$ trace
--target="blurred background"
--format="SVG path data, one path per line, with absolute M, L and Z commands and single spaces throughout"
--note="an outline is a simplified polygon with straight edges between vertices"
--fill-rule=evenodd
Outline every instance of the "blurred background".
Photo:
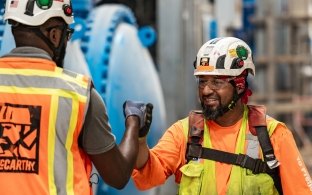
M 154 146 L 163 133 L 172 123 L 188 115 L 190 110 L 199 108 L 196 84 L 193 74 L 193 64 L 198 50 L 202 44 L 210 39 L 221 36 L 233 36 L 243 39 L 252 47 L 256 68 L 256 76 L 248 78 L 253 94 L 250 99 L 249 104 L 266 104 L 268 114 L 286 123 L 293 133 L 297 144 L 309 170 L 312 175 L 312 32 L 312 1 L 306 0 L 153 0 L 74 0 L 73 5 L 75 16 L 75 34 L 69 45 L 65 61 L 65 68 L 80 72 L 91 76 L 97 89 L 106 103 L 111 124 L 118 143 L 123 135 L 124 121 L 122 110 L 122 103 L 127 99 L 133 99 L 152 102 L 154 106 L 154 115 L 153 124 L 148 139 L 150 147 Z M 92 179 L 95 195 L 132 194 L 157 195 L 176 194 L 176 185 L 172 177 L 163 186 L 142 192 L 136 190 L 131 180 L 126 188 L 120 191 L 111 188 L 98 178 L 96 171 Z M 8 25 L 0 20 L 0 55 L 4 54 L 15 46 Z M 2 12 L 4 0 L 1 0 Z

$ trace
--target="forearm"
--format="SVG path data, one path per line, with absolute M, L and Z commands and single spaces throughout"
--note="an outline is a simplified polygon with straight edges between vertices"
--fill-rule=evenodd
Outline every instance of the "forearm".
M 140 138 L 139 141 L 139 148 L 138 152 L 139 151 L 136 162 L 135 167 L 136 169 L 140 169 L 141 168 L 145 165 L 148 160 L 149 156 L 149 149 L 147 143 L 146 137 L 142 138 Z
M 147 145 L 142 145 L 142 143 L 139 143 L 139 155 L 136 164 L 136 168 L 132 174 L 132 178 L 137 188 L 141 190 L 146 190 L 156 186 L 162 185 L 170 175 L 174 174 L 178 174 L 179 169 L 185 160 L 185 144 L 184 136 L 181 123 L 177 122 L 168 129 L 159 141 L 156 146 L 149 150 L 148 149 Z M 141 150 L 144 150 L 148 152 L 142 152 Z M 143 142 L 145 144 L 147 143 Z
M 99 154 L 90 155 L 91 160 L 99 173 L 105 182 L 109 185 L 118 189 L 122 189 L 128 182 L 134 167 L 137 156 L 138 148 L 138 131 L 139 127 L 137 117 L 133 116 L 127 118 L 126 131 L 120 145 L 119 146 L 115 145 L 112 149 L 106 152 Z
M 127 120 L 128 124 L 126 126 L 126 131 L 119 146 L 119 149 L 123 157 L 125 162 L 122 163 L 125 165 L 121 166 L 121 169 L 122 173 L 125 177 L 125 180 L 128 181 L 130 177 L 133 170 L 139 149 L 138 140 L 138 135 L 139 129 L 138 122 L 133 122 L 129 123 L 128 121 L 134 120 L 138 120 L 139 119 L 135 116 L 129 116 Z

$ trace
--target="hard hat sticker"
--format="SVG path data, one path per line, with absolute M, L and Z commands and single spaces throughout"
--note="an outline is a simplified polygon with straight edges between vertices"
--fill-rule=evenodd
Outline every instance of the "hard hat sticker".
M 237 54 L 239 58 L 244 59 L 242 60 L 246 60 L 248 56 L 248 50 L 243 46 L 237 46 L 236 51 Z
M 25 13 L 23 13 L 29 16 L 34 16 L 34 10 L 35 2 L 37 6 L 41 9 L 45 10 L 51 8 L 52 4 L 53 4 L 53 0 L 28 0 L 26 6 Z
M 236 49 L 230 49 L 229 52 L 230 57 L 232 58 L 237 57 L 237 54 Z
M 52 4 L 53 4 L 53 0 L 36 0 L 37 6 L 41 9 L 47 9 L 51 8 Z
M 73 14 L 72 6 L 70 5 L 63 5 L 64 14 L 67 16 L 72 16 Z
M 17 8 L 19 3 L 19 0 L 12 0 L 10 3 L 10 8 Z
M 200 66 L 209 66 L 209 62 L 210 58 L 204 57 L 202 58 L 201 58 L 200 62 Z
M 198 72 L 202 71 L 206 71 L 210 72 L 215 70 L 215 67 L 213 66 L 198 66 L 196 70 L 196 71 L 200 71 Z

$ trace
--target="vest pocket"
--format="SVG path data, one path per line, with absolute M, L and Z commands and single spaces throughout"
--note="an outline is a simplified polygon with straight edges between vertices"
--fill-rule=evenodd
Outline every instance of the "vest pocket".
M 181 167 L 180 170 L 182 172 L 182 176 L 179 188 L 179 195 L 199 195 L 201 190 L 201 186 L 203 173 L 203 164 L 195 161 L 192 161 L 187 164 Z
M 247 172 L 245 179 L 244 178 L 243 194 L 250 195 L 256 194 L 263 195 L 278 195 L 278 193 L 274 186 L 274 183 L 271 177 L 267 174 L 262 173 L 260 174 L 255 174 L 257 175 L 252 174 L 250 170 L 246 170 Z

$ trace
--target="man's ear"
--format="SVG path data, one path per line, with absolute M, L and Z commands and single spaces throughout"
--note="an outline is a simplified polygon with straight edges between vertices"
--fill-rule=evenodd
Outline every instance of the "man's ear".
M 58 47 L 59 45 L 60 40 L 61 36 L 61 32 L 62 34 L 61 30 L 60 30 L 56 28 L 52 28 L 49 33 L 49 38 L 51 42 L 52 42 L 55 47 Z
M 237 94 L 241 94 L 245 89 L 244 88 L 236 87 L 237 93 Z

